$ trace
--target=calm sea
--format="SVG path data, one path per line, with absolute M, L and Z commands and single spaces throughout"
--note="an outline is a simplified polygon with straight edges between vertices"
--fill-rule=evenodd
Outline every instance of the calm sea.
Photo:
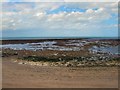
M 118 39 L 118 37 L 3 37 L 1 38 L 0 39 L 1 40 L 26 40 L 39 39 Z

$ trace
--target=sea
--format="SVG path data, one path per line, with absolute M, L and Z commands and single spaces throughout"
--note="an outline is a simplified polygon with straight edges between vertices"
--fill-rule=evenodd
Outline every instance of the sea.
M 41 39 L 120 39 L 119 37 L 1 37 L 0 40 L 28 40 Z

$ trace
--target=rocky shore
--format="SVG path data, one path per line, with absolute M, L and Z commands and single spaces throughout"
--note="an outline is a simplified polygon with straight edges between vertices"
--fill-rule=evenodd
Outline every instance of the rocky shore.
M 26 57 L 20 58 L 14 62 L 18 62 L 18 64 L 27 64 L 31 65 L 44 66 L 57 66 L 62 67 L 60 66 L 71 67 L 86 67 L 84 66 L 89 67 L 100 66 L 104 67 L 105 66 L 120 66 L 119 58 L 110 58 L 112 59 L 108 60 L 108 57 L 102 57 L 105 59 L 101 59 L 100 57 L 95 58 L 97 57 L 85 57 L 73 58 L 75 59 L 71 58 L 66 58 L 66 61 L 64 57 L 64 59 L 60 58 L 53 59 L 53 58 L 50 59 L 49 57 L 49 59 L 44 57 L 30 56 Z
M 116 40 L 111 40 L 105 39 L 105 40 L 79 39 L 72 39 L 54 40 L 54 39 L 52 40 L 13 40 L 10 41 L 6 40 L 3 41 L 3 45 L 1 50 L 2 52 L 1 56 L 3 57 L 16 56 L 18 60 L 17 60 L 19 64 L 26 64 L 42 66 L 60 66 L 73 67 L 96 66 L 119 66 L 120 59 L 119 56 L 119 48 L 118 50 L 119 45 L 118 41 L 115 39 Z

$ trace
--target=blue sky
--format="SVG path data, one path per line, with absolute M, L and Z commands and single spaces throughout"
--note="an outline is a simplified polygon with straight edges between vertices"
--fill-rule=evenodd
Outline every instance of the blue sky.
M 85 3 L 81 2 L 74 3 L 66 2 L 57 3 L 59 2 L 53 2 L 49 3 L 45 2 L 37 3 L 39 2 L 12 2 L 9 0 L 9 2 L 4 2 L 2 6 L 2 16 L 2 33 L 3 37 L 117 37 L 118 35 L 118 11 L 117 13 L 118 8 L 117 3 L 109 3 L 105 2 L 99 3 L 101 2 L 96 3 L 84 2 Z M 17 0 L 13 0 L 15 1 Z

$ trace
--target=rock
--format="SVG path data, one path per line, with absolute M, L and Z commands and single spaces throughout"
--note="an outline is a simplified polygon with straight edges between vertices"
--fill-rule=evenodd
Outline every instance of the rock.
M 5 55 L 0 55 L 3 57 L 5 57 Z
M 85 66 L 85 64 L 80 63 L 78 64 L 76 65 L 78 66 Z
M 25 64 L 27 63 L 21 62 L 17 63 L 20 64 Z
M 65 66 L 68 67 L 72 66 L 73 65 L 69 62 L 66 62 Z
M 15 52 L 14 55 L 18 55 L 18 52 Z
M 53 54 L 53 55 L 57 56 L 59 54 L 57 53 Z
M 44 62 L 46 63 L 43 63 L 43 66 L 48 66 L 48 63 Z
M 17 62 L 17 60 L 13 61 L 16 62 Z

